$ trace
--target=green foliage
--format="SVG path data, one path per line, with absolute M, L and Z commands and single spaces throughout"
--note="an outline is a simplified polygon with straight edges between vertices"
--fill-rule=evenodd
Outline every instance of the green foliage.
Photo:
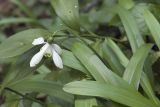
M 59 17 L 63 20 L 63 22 L 71 28 L 77 30 L 79 30 L 79 9 L 78 0 L 68 0 L 70 1 L 62 0 L 51 0 L 51 3 L 55 10 L 55 11 Z
M 95 98 L 88 98 L 84 99 L 76 99 L 75 103 L 75 107 L 89 107 L 98 106 L 97 102 Z
M 76 94 L 82 95 L 97 96 L 102 97 L 106 99 L 110 99 L 112 100 L 120 103 L 126 105 L 133 107 L 159 107 L 152 103 L 154 102 L 150 101 L 146 98 L 145 98 L 141 95 L 135 91 L 131 91 L 118 87 L 113 86 L 109 84 L 106 84 L 98 82 L 93 81 L 89 81 L 87 82 L 73 82 L 68 84 L 64 86 L 64 90 L 71 93 Z M 131 99 L 133 100 L 130 100 Z
M 125 80 L 130 84 L 133 85 L 137 90 L 139 86 L 139 84 L 141 77 L 142 72 L 145 60 L 148 54 L 149 53 L 152 46 L 153 45 L 145 45 L 141 47 L 135 52 L 130 60 L 130 61 L 127 66 L 124 73 L 123 78 Z
M 37 38 L 38 37 L 42 37 L 40 36 L 46 37 L 52 34 L 50 33 L 46 30 L 40 29 L 31 29 L 29 30 L 23 31 L 16 34 L 12 36 L 2 43 L 0 46 L 1 51 L 0 52 L 0 59 L 9 58 L 15 57 L 22 54 L 23 53 L 32 47 L 32 43 L 33 39 Z
M 160 37 L 160 32 L 159 34 L 160 29 L 160 25 L 158 21 L 156 19 L 152 14 L 151 12 L 146 10 L 144 14 L 144 16 L 146 23 L 147 24 L 149 28 L 156 43 L 159 48 L 160 48 L 160 41 L 159 43 Z
M 160 41 L 159 37 L 160 33 L 159 17 L 157 14 L 160 9 L 156 3 L 160 3 L 158 1 L 142 0 L 91 0 L 87 1 L 83 0 L 51 0 L 42 9 L 46 9 L 49 14 L 46 18 L 38 18 L 42 16 L 37 15 L 39 11 L 36 7 L 37 14 L 26 4 L 19 0 L 11 0 L 23 13 L 23 16 L 17 17 L 13 16 L 9 18 L 4 18 L 0 20 L 0 26 L 3 30 L 7 26 L 14 26 L 18 27 L 19 23 L 23 23 L 25 27 L 30 28 L 29 30 L 24 30 L 16 28 L 18 32 L 8 38 L 4 37 L 5 32 L 0 32 L 0 62 L 6 66 L 5 72 L 2 79 L 3 82 L 0 83 L 0 95 L 5 96 L 5 101 L 1 107 L 86 107 L 156 107 L 160 106 L 159 94 L 160 90 L 159 77 L 159 72 L 152 72 L 160 70 L 154 66 L 159 66 L 159 56 Z M 35 66 L 31 68 L 30 62 L 34 55 L 40 54 L 38 53 L 43 52 L 43 58 L 37 57 L 35 60 L 43 59 Z M 45 40 L 45 42 L 39 45 L 33 46 L 33 41 L 42 36 Z M 63 64 L 63 69 L 58 68 L 55 62 L 58 62 L 61 57 Z M 57 44 L 62 48 L 62 54 L 60 54 L 59 48 L 55 46 L 51 48 L 52 44 Z M 44 51 L 44 46 L 48 46 L 45 44 L 48 43 L 50 47 Z

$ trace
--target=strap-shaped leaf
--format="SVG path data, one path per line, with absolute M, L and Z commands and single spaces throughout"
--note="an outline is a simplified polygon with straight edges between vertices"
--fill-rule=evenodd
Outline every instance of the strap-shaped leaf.
M 79 30 L 79 9 L 78 0 L 51 0 L 51 3 L 54 8 L 56 13 L 67 26 L 73 29 L 78 30 Z
M 123 87 L 124 88 L 131 89 L 131 87 L 129 87 L 129 86 L 126 81 L 125 81 L 117 75 L 104 65 L 104 64 L 99 58 L 90 48 L 85 45 L 81 43 L 75 43 L 73 46 L 72 53 L 73 51 L 73 53 L 83 65 L 97 81 L 109 83 L 114 85 Z
M 120 87 L 114 86 L 110 84 L 97 82 L 93 81 L 86 81 L 82 82 L 76 81 L 78 82 L 72 82 L 66 85 L 65 85 L 63 89 L 67 92 L 74 94 L 80 95 L 93 96 L 101 97 L 107 99 L 109 99 L 116 102 L 126 105 L 130 107 L 158 107 L 158 106 L 154 104 L 151 100 L 149 100 L 141 95 L 138 91 L 133 91 L 135 90 L 130 91 L 126 89 L 124 89 Z
M 133 54 L 133 55 L 127 66 L 123 76 L 124 80 L 126 80 L 126 81 L 137 89 L 138 89 L 140 80 L 141 79 L 141 75 L 143 70 L 144 63 L 148 54 L 149 53 L 152 46 L 151 44 L 147 44 L 142 46 Z
M 151 34 L 155 41 L 159 49 L 160 49 L 160 25 L 158 21 L 153 15 L 150 11 L 146 10 L 144 14 L 144 17 L 147 25 L 151 33 Z
M 103 57 L 106 62 L 107 60 L 107 62 L 110 66 L 112 70 L 121 76 L 122 76 L 124 69 L 124 68 L 120 62 L 114 51 L 110 48 L 109 43 L 107 38 L 104 43 L 102 45 L 103 53 Z
M 155 95 L 154 96 L 154 92 L 151 86 L 150 82 L 148 78 L 144 72 L 142 72 L 141 80 L 140 83 L 143 89 L 150 98 L 151 99 L 156 103 L 160 102 L 158 101 L 157 100 L 157 99 Z M 110 39 L 108 39 L 108 42 L 107 42 L 109 46 L 109 48 L 110 46 L 118 58 L 121 64 L 125 67 L 127 67 L 127 66 L 129 62 L 129 60 L 124 54 L 115 42 L 114 42 Z
M 134 52 L 135 52 L 137 48 L 141 46 L 143 43 L 144 45 L 144 41 L 142 37 L 138 28 L 138 24 L 137 26 L 135 19 L 134 20 L 133 16 L 129 11 L 122 7 L 118 5 L 117 5 L 115 9 L 115 10 L 118 14 L 120 16 L 121 20 L 126 32 L 128 38 L 132 49 L 133 51 Z
M 64 49 L 61 56 L 64 64 L 64 65 L 72 68 L 83 72 L 86 74 L 89 74 L 87 70 L 85 68 L 77 59 L 73 54 L 72 52 L 65 50 Z

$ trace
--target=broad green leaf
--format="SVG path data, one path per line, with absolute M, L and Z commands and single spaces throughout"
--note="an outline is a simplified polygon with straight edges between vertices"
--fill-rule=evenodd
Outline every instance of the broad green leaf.
M 32 44 L 33 40 L 39 37 L 44 37 L 44 38 L 52 34 L 46 30 L 40 29 L 28 29 L 30 30 L 26 30 L 13 35 L 9 38 L 5 40 L 5 41 L 0 44 L 0 59 L 8 58 L 15 57 L 20 55 L 29 49 L 33 46 Z
M 73 51 L 73 53 L 83 65 L 97 81 L 109 83 L 114 85 L 123 87 L 124 88 L 130 89 L 132 87 L 129 87 L 127 83 L 121 78 L 105 66 L 104 64 L 98 57 L 90 48 L 85 45 L 81 43 L 75 43 L 73 46 L 72 53 Z
M 19 17 L 21 18 L 9 18 L 1 19 L 0 21 L 0 25 L 12 24 L 25 23 L 37 23 L 36 20 L 29 18 L 27 18 L 23 17 L 25 18 Z
M 138 25 L 137 25 L 135 20 L 131 13 L 127 10 L 122 7 L 121 7 L 117 5 L 115 8 L 115 10 L 118 14 L 119 15 L 121 20 L 126 32 L 128 38 L 133 52 L 135 52 L 137 48 L 141 46 L 143 43 L 144 45 L 144 41 L 142 37 L 138 28 Z
M 67 26 L 75 30 L 79 30 L 79 7 L 78 0 L 51 0 L 51 3 L 53 7 L 54 8 L 56 13 Z
M 95 98 L 87 98 L 83 99 L 76 99 L 75 102 L 75 107 L 89 107 L 98 106 L 97 102 Z
M 64 65 L 72 68 L 80 71 L 86 73 L 84 74 L 89 74 L 87 70 L 85 68 L 76 58 L 73 54 L 72 52 L 65 50 L 63 50 L 61 57 L 62 57 L 63 63 Z
M 62 90 L 62 85 L 54 82 L 52 81 L 43 80 L 39 80 L 28 78 L 30 79 L 25 79 L 14 82 L 7 85 L 7 87 L 17 91 L 24 92 L 38 92 L 47 94 L 61 99 L 68 102 L 72 103 L 73 99 L 73 96 L 67 93 Z
M 158 107 L 158 106 L 154 104 L 151 100 L 149 100 L 136 91 L 132 90 L 132 91 L 119 87 L 111 85 L 112 84 L 103 83 L 92 81 L 80 82 L 78 81 L 76 82 L 72 82 L 68 84 L 65 85 L 63 89 L 67 92 L 74 94 L 80 95 L 93 96 L 101 97 L 106 99 L 110 99 L 111 100 L 119 103 L 122 104 L 126 105 L 130 107 Z
M 134 1 L 132 0 L 118 0 L 119 5 L 121 5 L 123 7 L 127 9 L 131 9 L 134 5 Z
M 160 25 L 158 21 L 157 20 L 150 11 L 146 10 L 144 13 L 144 17 L 147 25 L 148 26 L 150 31 L 151 31 L 152 36 L 154 39 L 159 49 L 160 49 Z
M 147 57 L 148 53 L 149 53 L 152 46 L 153 45 L 147 44 L 145 45 L 144 45 L 137 49 L 137 50 L 133 55 L 128 64 L 124 73 L 123 78 L 125 80 L 130 84 L 137 89 L 138 89 L 140 80 L 141 78 L 142 71 L 143 69 L 144 63 Z

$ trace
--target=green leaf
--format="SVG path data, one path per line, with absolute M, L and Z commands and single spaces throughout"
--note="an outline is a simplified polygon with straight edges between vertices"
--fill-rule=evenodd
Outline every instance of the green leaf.
M 125 30 L 127 34 L 127 36 L 129 40 L 131 47 L 133 51 L 134 52 L 135 52 L 137 48 L 141 46 L 143 43 L 144 45 L 144 41 L 142 37 L 138 28 L 138 25 L 137 25 L 135 20 L 131 13 L 127 10 L 122 7 L 121 7 L 117 5 L 115 9 L 115 10 L 118 14 L 119 15 L 123 25 L 124 25 Z
M 44 65 L 40 66 L 37 70 L 40 74 L 46 74 L 52 72 L 49 68 Z
M 108 42 L 106 39 L 105 41 L 102 45 L 103 53 L 103 57 L 105 61 L 107 61 L 110 66 L 114 72 L 115 72 L 119 75 L 122 76 L 124 69 L 124 68 L 120 62 L 118 58 L 112 49 L 109 47 Z
M 5 79 L 3 81 L 1 89 L 2 91 L 5 88 L 8 83 L 11 83 L 16 81 L 19 80 L 23 79 L 33 74 L 34 72 L 32 71 L 34 71 L 39 67 L 40 64 L 41 66 L 41 63 L 37 65 L 39 66 L 33 67 L 29 67 L 31 66 L 29 64 L 31 59 L 35 53 L 37 53 L 38 50 L 40 50 L 41 45 L 37 46 L 35 46 L 18 57 L 16 63 L 12 65 L 10 70 L 5 77 Z
M 47 104 L 47 107 L 61 107 L 61 106 L 54 104 Z
M 131 9 L 134 5 L 134 1 L 132 0 L 118 0 L 119 5 L 121 5 L 123 7 L 127 9 Z
M 121 7 L 117 5 L 116 7 L 116 11 L 117 11 L 120 17 L 126 31 L 127 35 L 128 38 L 132 49 L 133 53 L 142 45 L 144 44 L 144 41 L 141 35 L 135 20 L 130 12 Z M 148 63 L 151 62 L 147 59 L 144 66 L 145 66 L 144 69 L 148 76 L 152 84 L 153 78 L 152 74 L 153 76 L 151 65 Z
M 17 100 L 15 101 L 5 103 L 4 107 L 19 107 L 19 101 Z
M 150 11 L 146 10 L 144 13 L 144 17 L 147 25 L 148 26 L 150 31 L 151 31 L 152 36 L 154 39 L 159 49 L 160 49 L 160 25 L 158 21 L 157 20 Z
M 138 89 L 140 80 L 141 78 L 142 71 L 143 69 L 144 63 L 147 57 L 148 53 L 149 53 L 152 46 L 151 44 L 148 44 L 141 46 L 133 55 L 128 64 L 124 73 L 123 78 L 125 80 L 130 84 L 137 89 Z
M 151 9 L 152 6 L 155 7 L 152 5 L 148 5 L 148 3 L 139 3 L 135 5 L 134 8 L 133 7 L 131 11 L 138 25 L 139 31 L 140 29 L 141 34 L 146 35 L 147 35 L 149 30 L 147 26 L 146 25 L 144 18 L 144 15 L 143 14 L 146 9 Z
M 155 95 L 149 80 L 147 76 L 144 72 L 142 72 L 141 81 L 141 85 L 143 89 L 149 97 L 151 99 L 156 103 L 154 104 L 160 105 L 160 101 L 158 99 Z
M 78 0 L 51 0 L 51 3 L 53 7 L 54 8 L 56 13 L 67 26 L 75 30 L 78 30 L 79 32 L 79 7 Z
M 125 67 L 128 65 L 129 61 L 128 59 L 124 54 L 119 47 L 111 38 L 107 38 L 107 43 L 106 41 L 107 44 L 112 50 L 116 55 L 120 63 Z
M 157 99 L 154 94 L 154 92 L 151 85 L 149 80 L 147 76 L 143 71 L 142 73 L 141 79 L 140 83 L 143 89 L 149 97 L 151 99 L 157 104 Z M 107 42 L 108 44 L 112 49 L 120 61 L 121 64 L 126 68 L 129 62 L 129 60 L 124 54 L 118 46 L 118 45 L 113 42 L 110 38 L 106 39 L 109 41 Z
M 74 54 L 83 65 L 97 81 L 109 83 L 114 85 L 123 87 L 129 89 L 131 89 L 127 83 L 121 78 L 105 66 L 104 64 L 98 57 L 90 48 L 85 45 L 81 43 L 75 43 L 73 46 L 72 52 L 74 53 Z
M 95 98 L 88 98 L 84 99 L 76 99 L 75 102 L 75 107 L 89 107 L 98 106 L 97 102 Z
M 76 81 L 78 82 L 72 82 L 66 85 L 65 85 L 63 89 L 67 92 L 74 94 L 80 95 L 93 96 L 101 97 L 106 99 L 110 99 L 111 100 L 119 103 L 122 104 L 126 105 L 130 107 L 159 107 L 156 105 L 151 101 L 144 97 L 137 91 L 132 90 L 132 91 L 119 87 L 111 85 L 111 84 L 97 82 L 93 81 L 80 82 Z
M 85 68 L 77 59 L 73 54 L 72 52 L 65 50 L 63 50 L 61 57 L 62 57 L 63 63 L 64 65 L 69 67 L 80 71 L 86 73 L 84 74 L 89 74 L 87 70 Z
M 0 43 L 0 59 L 15 57 L 20 55 L 29 49 L 33 46 L 32 44 L 33 40 L 39 37 L 44 37 L 44 38 L 52 34 L 46 30 L 40 29 L 28 29 L 30 30 L 26 30 L 13 35 L 14 36 L 12 36 L 4 41 L 4 43 L 3 41 L 1 45 Z
M 72 103 L 73 101 L 73 96 L 67 93 L 62 90 L 62 85 L 54 82 L 53 81 L 41 80 L 40 80 L 29 78 L 30 79 L 25 79 L 14 82 L 11 83 L 7 85 L 7 87 L 17 91 L 24 92 L 38 92 L 47 94 L 61 99 L 68 102 Z

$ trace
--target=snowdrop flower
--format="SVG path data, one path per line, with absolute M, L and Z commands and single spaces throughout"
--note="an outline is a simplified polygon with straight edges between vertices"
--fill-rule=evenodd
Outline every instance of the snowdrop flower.
M 43 37 L 40 37 L 36 39 L 32 42 L 33 45 L 37 45 L 44 44 L 44 45 L 37 54 L 35 54 L 32 58 L 30 62 L 30 67 L 35 67 L 42 59 L 44 55 L 51 55 L 54 63 L 57 67 L 62 69 L 63 67 L 63 63 L 61 58 L 60 55 L 62 53 L 62 49 L 56 44 L 50 44 L 46 42 L 45 42 Z

